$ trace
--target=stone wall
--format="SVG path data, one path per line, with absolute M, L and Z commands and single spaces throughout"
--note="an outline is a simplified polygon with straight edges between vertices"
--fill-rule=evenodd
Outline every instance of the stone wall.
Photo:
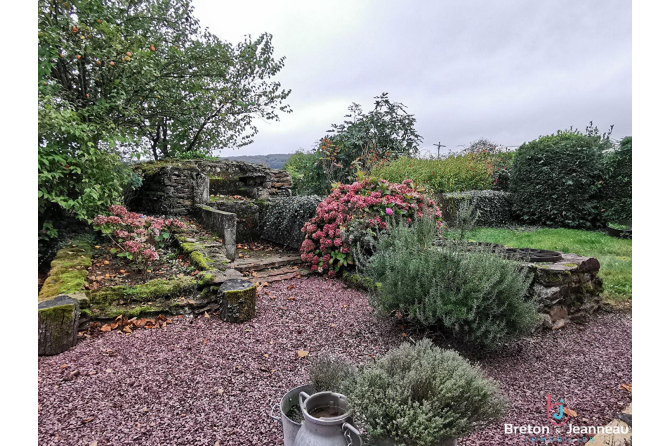
M 266 200 L 271 198 L 291 196 L 292 179 L 286 171 L 274 169 L 261 165 L 237 161 L 187 160 L 189 161 L 157 161 L 138 164 L 135 169 L 143 175 L 143 184 L 127 202 L 130 209 L 153 214 L 182 215 L 190 213 L 200 204 L 208 204 L 210 195 L 237 195 L 254 199 Z
M 541 306 L 540 311 L 543 315 L 545 327 L 557 329 L 569 321 L 578 322 L 585 322 L 589 316 L 601 306 L 602 279 L 598 275 L 600 265 L 597 259 L 592 257 L 584 257 L 569 253 L 562 255 L 564 259 L 555 263 L 532 263 L 527 265 L 534 277 L 531 286 L 531 292 L 538 297 Z
M 237 218 L 237 228 L 236 235 L 238 242 L 245 242 L 256 241 L 262 236 L 262 229 L 261 225 L 266 211 L 270 204 L 273 200 L 234 199 L 231 197 L 218 198 L 220 197 L 213 197 L 208 206 L 219 210 L 236 214 Z
M 235 261 L 236 247 L 236 231 L 237 219 L 235 214 L 218 210 L 206 205 L 198 205 L 198 217 L 203 225 L 211 230 L 223 240 L 223 244 L 227 258 L 231 261 Z
M 143 183 L 140 189 L 134 192 L 128 203 L 128 207 L 132 210 L 151 214 L 174 215 L 184 215 L 189 213 L 199 204 L 206 204 L 209 200 L 209 177 L 195 166 L 163 164 L 159 163 L 146 163 L 137 167 L 143 176 Z

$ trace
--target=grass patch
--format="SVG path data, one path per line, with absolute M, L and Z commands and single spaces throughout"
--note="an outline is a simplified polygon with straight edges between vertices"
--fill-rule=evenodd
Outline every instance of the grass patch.
M 560 229 L 544 228 L 532 230 L 522 228 L 516 229 L 478 228 L 468 233 L 467 237 L 472 240 L 499 244 L 518 248 L 529 247 L 539 249 L 555 250 L 567 253 L 573 253 L 584 256 L 596 257 L 599 261 L 601 266 L 599 275 L 603 278 L 604 286 L 604 297 L 615 301 L 628 300 L 632 298 L 632 240 L 616 238 L 600 232 L 570 229 Z

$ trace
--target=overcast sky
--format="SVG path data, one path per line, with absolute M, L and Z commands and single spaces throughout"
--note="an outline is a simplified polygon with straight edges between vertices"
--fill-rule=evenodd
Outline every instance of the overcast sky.
M 341 123 L 351 102 L 361 103 L 366 111 L 372 109 L 373 97 L 387 91 L 391 100 L 403 103 L 416 118 L 416 129 L 424 139 L 422 150 L 435 150 L 438 142 L 453 150 L 482 137 L 507 146 L 517 146 L 540 135 L 575 126 L 583 130 L 591 119 L 602 131 L 614 123 L 614 138 L 632 135 L 632 2 L 615 0 L 525 1 L 362 1 L 229 1 L 194 0 L 195 15 L 220 38 L 237 44 L 246 33 L 256 37 L 265 31 L 272 34 L 276 57 L 286 56 L 285 68 L 276 76 L 284 88 L 293 90 L 287 101 L 294 113 L 281 115 L 280 122 L 257 122 L 259 132 L 253 144 L 238 150 L 221 150 L 222 156 L 295 152 L 311 149 L 332 123 Z

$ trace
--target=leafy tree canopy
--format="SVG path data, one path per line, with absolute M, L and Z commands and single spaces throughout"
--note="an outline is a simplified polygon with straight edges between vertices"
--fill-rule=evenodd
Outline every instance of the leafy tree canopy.
M 114 140 L 121 142 L 126 151 L 137 155 L 138 147 L 149 149 L 154 158 L 173 156 L 183 152 L 209 152 L 216 147 L 239 147 L 250 143 L 257 132 L 252 119 L 278 120 L 278 111 L 290 112 L 288 105 L 282 104 L 291 91 L 282 90 L 278 82 L 269 80 L 284 67 L 284 58 L 273 59 L 272 35 L 264 34 L 255 39 L 248 37 L 236 46 L 221 40 L 198 23 L 189 0 L 97 0 L 85 1 L 39 0 L 39 95 L 43 110 L 50 103 L 56 113 L 66 106 L 80 116 L 80 121 L 96 125 L 92 140 L 99 141 L 112 134 Z
M 341 124 L 333 124 L 328 132 L 334 135 L 322 138 L 316 152 L 323 161 L 324 169 L 330 181 L 347 182 L 353 180 L 357 170 L 368 174 L 374 165 L 383 161 L 396 159 L 402 156 L 410 156 L 418 154 L 419 145 L 423 140 L 414 127 L 416 120 L 414 115 L 407 113 L 405 104 L 390 101 L 387 92 L 375 97 L 374 109 L 364 114 L 361 104 L 354 103 L 348 108 L 349 114 L 345 115 L 346 120 Z

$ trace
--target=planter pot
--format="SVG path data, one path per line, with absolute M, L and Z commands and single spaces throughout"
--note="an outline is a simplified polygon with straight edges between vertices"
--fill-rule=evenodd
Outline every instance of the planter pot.
M 296 436 L 302 424 L 294 421 L 288 418 L 287 414 L 292 407 L 298 407 L 299 411 L 299 394 L 302 392 L 312 392 L 312 385 L 303 385 L 290 390 L 283 396 L 279 403 L 276 403 L 272 408 L 270 414 L 271 418 L 281 423 L 283 432 L 284 442 L 284 446 L 294 446 Z M 275 412 L 279 412 L 279 414 L 275 416 Z

